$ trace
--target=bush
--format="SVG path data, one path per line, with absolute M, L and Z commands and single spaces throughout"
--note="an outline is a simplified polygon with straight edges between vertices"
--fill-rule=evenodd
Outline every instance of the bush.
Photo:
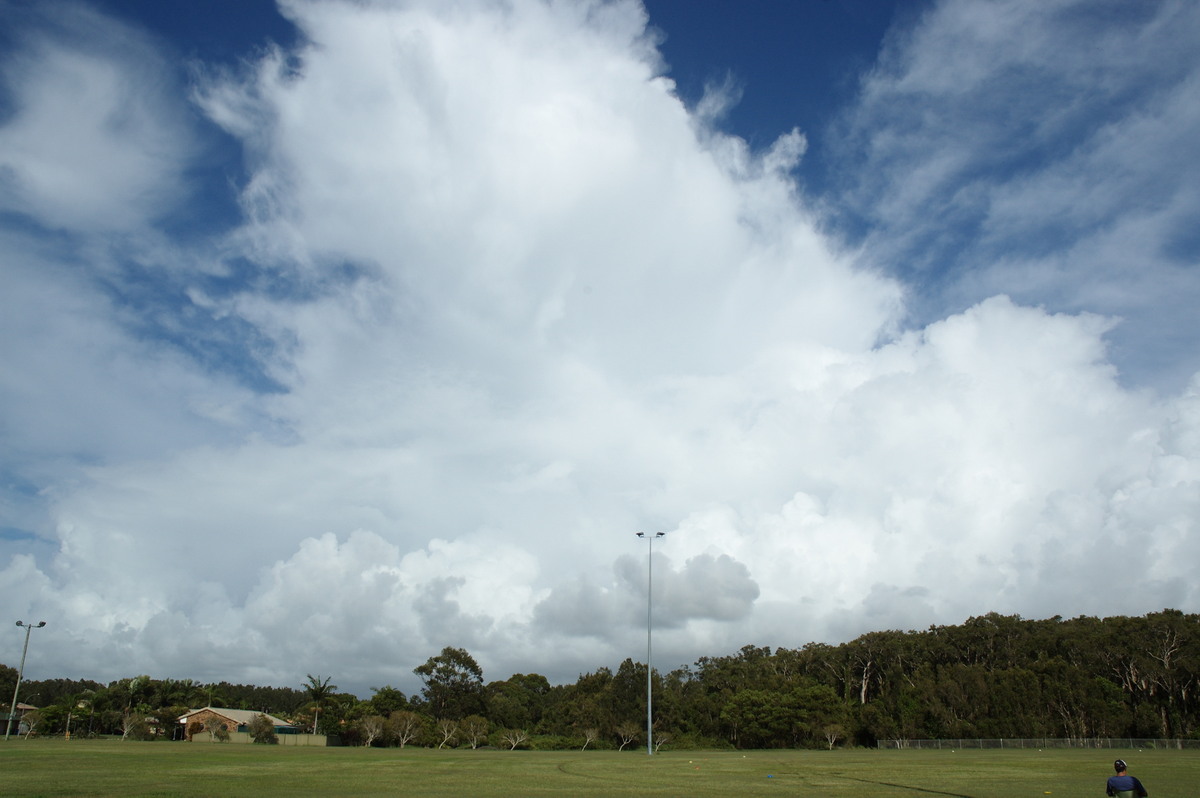
M 551 734 L 535 734 L 530 737 L 529 746 L 534 750 L 579 750 L 583 744 L 583 739 Z
M 669 745 L 674 750 L 733 750 L 734 746 L 726 739 L 722 737 L 713 738 L 694 733 L 685 733 L 672 736 Z
M 247 729 L 254 743 L 267 744 L 278 744 L 278 737 L 274 729 L 274 726 L 270 718 L 263 714 L 258 714 L 252 718 L 247 726 Z

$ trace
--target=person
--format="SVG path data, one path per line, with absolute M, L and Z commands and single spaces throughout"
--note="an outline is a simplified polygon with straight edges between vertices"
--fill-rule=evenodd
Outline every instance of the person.
M 1149 794 L 1138 779 L 1127 774 L 1127 765 L 1124 760 L 1118 759 L 1113 763 L 1116 774 L 1107 780 L 1107 795 L 1119 798 L 1144 798 Z

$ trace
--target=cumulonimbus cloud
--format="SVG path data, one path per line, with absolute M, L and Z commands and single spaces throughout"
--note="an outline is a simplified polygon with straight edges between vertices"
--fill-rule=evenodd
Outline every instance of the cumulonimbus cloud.
M 104 677 L 145 670 L 202 678 L 292 683 L 308 672 L 335 673 L 343 686 L 404 682 L 414 666 L 446 645 L 466 646 L 495 678 L 532 670 L 559 680 L 639 654 L 645 634 L 644 550 L 634 531 L 668 531 L 654 551 L 662 663 L 671 666 L 748 644 L 798 645 L 878 628 L 948 622 L 991 610 L 1037 615 L 1142 611 L 1197 603 L 1186 565 L 1195 561 L 1200 404 L 1195 387 L 1164 399 L 1122 385 L 1105 348 L 1114 320 L 1089 313 L 1055 314 L 996 295 L 906 332 L 906 286 L 866 265 L 825 234 L 789 172 L 805 149 L 798 131 L 762 151 L 712 129 L 674 96 L 637 2 L 353 3 L 330 1 L 282 5 L 304 36 L 298 52 L 269 51 L 239 72 L 211 73 L 193 88 L 197 106 L 242 146 L 249 174 L 239 189 L 242 223 L 196 250 L 174 241 L 168 252 L 182 318 L 233 319 L 254 343 L 241 349 L 272 389 L 232 385 L 231 370 L 182 356 L 168 341 L 137 342 L 119 308 L 98 301 L 86 266 L 74 282 L 138 380 L 156 375 L 193 406 L 183 420 L 170 400 L 146 411 L 169 432 L 136 451 L 98 444 L 85 467 L 47 469 L 39 533 L 54 550 L 10 560 L 0 584 L 27 611 L 55 617 L 42 645 L 51 663 L 87 646 Z M 1101 564 L 1117 558 L 1149 578 L 1135 594 L 1093 590 Z M 8 388 L 6 405 L 27 415 L 33 400 Z M 74 329 L 45 354 L 68 351 L 85 333 Z M 54 259 L 21 237 L 31 263 Z M 11 342 L 33 327 L 29 319 L 4 330 Z M 88 371 L 81 391 L 110 389 Z M 23 376 L 34 386 L 50 384 L 26 363 Z M 119 392 L 114 419 L 137 404 Z M 82 210 L 78 240 L 95 240 Z

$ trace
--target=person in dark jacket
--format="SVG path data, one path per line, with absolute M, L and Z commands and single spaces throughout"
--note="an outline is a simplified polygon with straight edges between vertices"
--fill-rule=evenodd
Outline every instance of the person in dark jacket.
M 1146 798 L 1148 793 L 1139 780 L 1135 777 L 1128 775 L 1126 762 L 1120 758 L 1113 763 L 1117 774 L 1107 779 L 1107 795 L 1119 798 Z

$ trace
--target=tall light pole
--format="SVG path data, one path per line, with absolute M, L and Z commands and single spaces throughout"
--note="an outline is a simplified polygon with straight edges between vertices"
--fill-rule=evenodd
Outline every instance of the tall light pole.
M 647 711 L 647 755 L 653 755 L 652 732 L 652 675 L 651 642 L 652 618 L 651 614 L 652 600 L 652 551 L 654 539 L 663 537 L 666 533 L 660 532 L 650 536 L 638 531 L 637 536 L 648 541 L 648 571 L 647 594 Z
M 26 658 L 29 643 L 29 639 L 32 628 L 40 628 L 46 625 L 46 621 L 42 621 L 35 625 L 27 624 L 22 621 L 18 620 L 16 626 L 26 628 L 26 635 L 16 684 L 14 688 L 8 721 L 6 727 L 5 740 L 9 740 L 13 720 L 17 712 L 17 701 L 19 689 L 23 676 L 23 670 Z

